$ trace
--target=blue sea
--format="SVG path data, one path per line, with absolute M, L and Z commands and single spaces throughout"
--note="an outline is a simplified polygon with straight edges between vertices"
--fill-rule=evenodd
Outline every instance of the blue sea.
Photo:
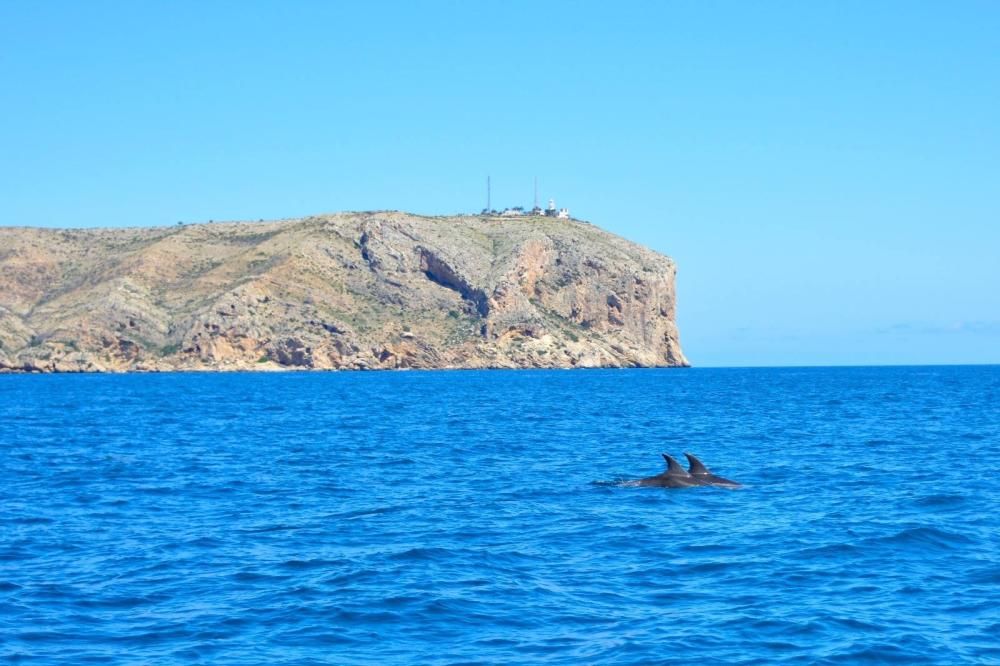
M 1000 664 L 1000 367 L 392 372 L 0 376 L 0 659 L 27 664 L 716 663 L 720 664 L 811 663 Z M 741 490 L 638 488 L 624 482 L 663 471 L 662 451 L 679 457 L 685 450 L 696 454 L 716 473 L 745 483 Z

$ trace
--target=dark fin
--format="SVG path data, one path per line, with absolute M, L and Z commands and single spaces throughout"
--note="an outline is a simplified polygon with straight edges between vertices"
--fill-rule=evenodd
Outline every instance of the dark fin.
M 708 468 L 692 454 L 685 452 L 685 455 L 689 462 L 689 473 L 693 475 L 710 474 Z
M 685 470 L 683 468 L 677 460 L 668 454 L 661 454 L 667 463 L 667 473 L 683 476 L 689 476 L 689 473 Z

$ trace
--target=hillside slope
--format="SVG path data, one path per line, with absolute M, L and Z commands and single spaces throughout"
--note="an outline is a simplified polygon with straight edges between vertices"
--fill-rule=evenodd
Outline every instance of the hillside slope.
M 202 224 L 160 228 L 68 230 L 0 228 L 0 371 L 90 371 L 317 368 L 468 368 L 686 366 L 675 324 L 675 266 L 671 259 L 582 222 L 549 218 L 424 217 L 395 212 L 335 214 L 275 222 Z

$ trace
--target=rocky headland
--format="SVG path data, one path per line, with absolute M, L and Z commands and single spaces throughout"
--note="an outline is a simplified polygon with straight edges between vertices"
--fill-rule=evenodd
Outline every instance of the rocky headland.
M 540 217 L 420 216 L 397 212 L 335 214 L 271 222 L 194 224 L 154 228 L 76 229 L 0 228 L 0 372 L 89 372 L 116 371 L 446 368 L 532 368 L 686 366 L 675 323 L 675 264 L 669 258 L 580 221 Z

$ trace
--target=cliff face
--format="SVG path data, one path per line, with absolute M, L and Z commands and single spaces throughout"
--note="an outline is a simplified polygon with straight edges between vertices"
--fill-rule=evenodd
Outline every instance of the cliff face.
M 582 222 L 544 218 L 423 217 L 389 212 L 340 214 L 280 222 L 203 224 L 163 228 L 82 230 L 0 228 L 0 371 L 89 371 L 318 368 L 466 368 L 686 366 L 675 324 L 674 263 L 668 258 Z

